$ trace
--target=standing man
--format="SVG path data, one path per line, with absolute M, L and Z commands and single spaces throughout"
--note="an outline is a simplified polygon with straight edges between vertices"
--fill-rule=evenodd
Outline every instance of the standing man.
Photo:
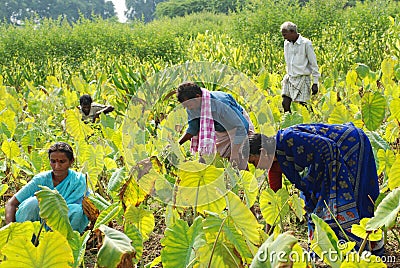
M 284 56 L 286 64 L 286 74 L 282 81 L 282 99 L 283 97 L 282 105 L 285 112 L 291 112 L 290 106 L 292 101 L 298 102 L 304 105 L 310 98 L 310 87 L 314 96 L 318 91 L 318 80 L 320 76 L 318 68 L 316 56 L 312 44 L 310 40 L 300 35 L 297 31 L 297 26 L 291 22 L 284 22 L 281 26 L 280 30 L 285 40 L 284 45 Z M 312 75 L 313 83 L 311 88 L 311 77 Z

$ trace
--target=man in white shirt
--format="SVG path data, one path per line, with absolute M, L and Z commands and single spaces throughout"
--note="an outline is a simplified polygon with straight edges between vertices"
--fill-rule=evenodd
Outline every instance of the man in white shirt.
M 297 26 L 291 22 L 284 22 L 281 26 L 281 33 L 285 40 L 284 45 L 284 54 L 286 65 L 286 72 L 287 72 L 282 81 L 282 99 L 283 97 L 282 105 L 285 112 L 291 112 L 290 106 L 292 101 L 298 102 L 305 105 L 311 96 L 311 89 L 314 96 L 318 91 L 318 80 L 320 76 L 316 56 L 312 44 L 310 40 L 300 35 L 297 31 Z M 311 77 L 312 75 L 313 83 L 311 88 Z
M 78 106 L 82 115 L 82 120 L 86 121 L 88 120 L 92 120 L 90 121 L 95 122 L 96 118 L 99 118 L 100 114 L 103 113 L 108 113 L 113 111 L 114 107 L 109 105 L 105 105 L 99 104 L 93 101 L 90 95 L 86 94 L 85 94 L 80 97 L 80 106 Z

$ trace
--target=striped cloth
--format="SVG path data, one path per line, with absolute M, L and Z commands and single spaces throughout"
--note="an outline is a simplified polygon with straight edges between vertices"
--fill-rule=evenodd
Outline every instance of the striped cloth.
M 199 152 L 200 155 L 210 155 L 215 153 L 216 147 L 216 136 L 214 126 L 214 121 L 212 115 L 211 108 L 210 93 L 207 89 L 201 88 L 202 92 L 202 97 L 200 119 L 200 125 L 199 132 L 197 136 L 193 136 L 191 140 L 191 152 L 194 153 Z

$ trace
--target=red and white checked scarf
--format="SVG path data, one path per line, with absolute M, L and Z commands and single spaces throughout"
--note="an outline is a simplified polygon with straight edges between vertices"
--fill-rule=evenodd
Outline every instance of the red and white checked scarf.
M 214 121 L 212 115 L 211 108 L 210 93 L 207 89 L 201 88 L 202 92 L 201 112 L 200 117 L 200 125 L 199 132 L 198 136 L 193 136 L 191 140 L 191 152 L 195 153 L 198 151 L 200 155 L 205 155 L 203 154 L 210 155 L 215 153 L 216 147 L 216 136 L 214 126 Z

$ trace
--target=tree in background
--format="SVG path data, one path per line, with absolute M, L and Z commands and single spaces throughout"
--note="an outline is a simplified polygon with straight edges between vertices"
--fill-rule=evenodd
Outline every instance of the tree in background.
M 5 0 L 1 6 L 0 4 L 0 18 L 5 22 L 19 24 L 22 20 L 35 18 L 38 19 L 49 18 L 56 19 L 61 16 L 66 18 L 69 22 L 74 22 L 78 20 L 80 16 L 84 16 L 86 18 L 91 18 L 93 15 L 102 17 L 104 19 L 116 16 L 113 3 L 110 1 L 105 2 L 104 0 L 89 0 L 85 1 L 79 0 Z
M 153 20 L 155 18 L 155 14 L 156 6 L 160 3 L 165 1 L 167 0 L 126 0 L 126 4 L 127 10 L 124 15 L 130 20 L 141 20 L 145 22 L 149 22 Z
M 194 13 L 205 12 L 222 13 L 227 14 L 230 12 L 234 12 L 242 9 L 245 4 L 246 6 L 246 0 L 172 0 L 161 3 L 157 6 L 155 14 L 157 18 L 166 17 L 174 18 L 173 17 L 183 16 Z

